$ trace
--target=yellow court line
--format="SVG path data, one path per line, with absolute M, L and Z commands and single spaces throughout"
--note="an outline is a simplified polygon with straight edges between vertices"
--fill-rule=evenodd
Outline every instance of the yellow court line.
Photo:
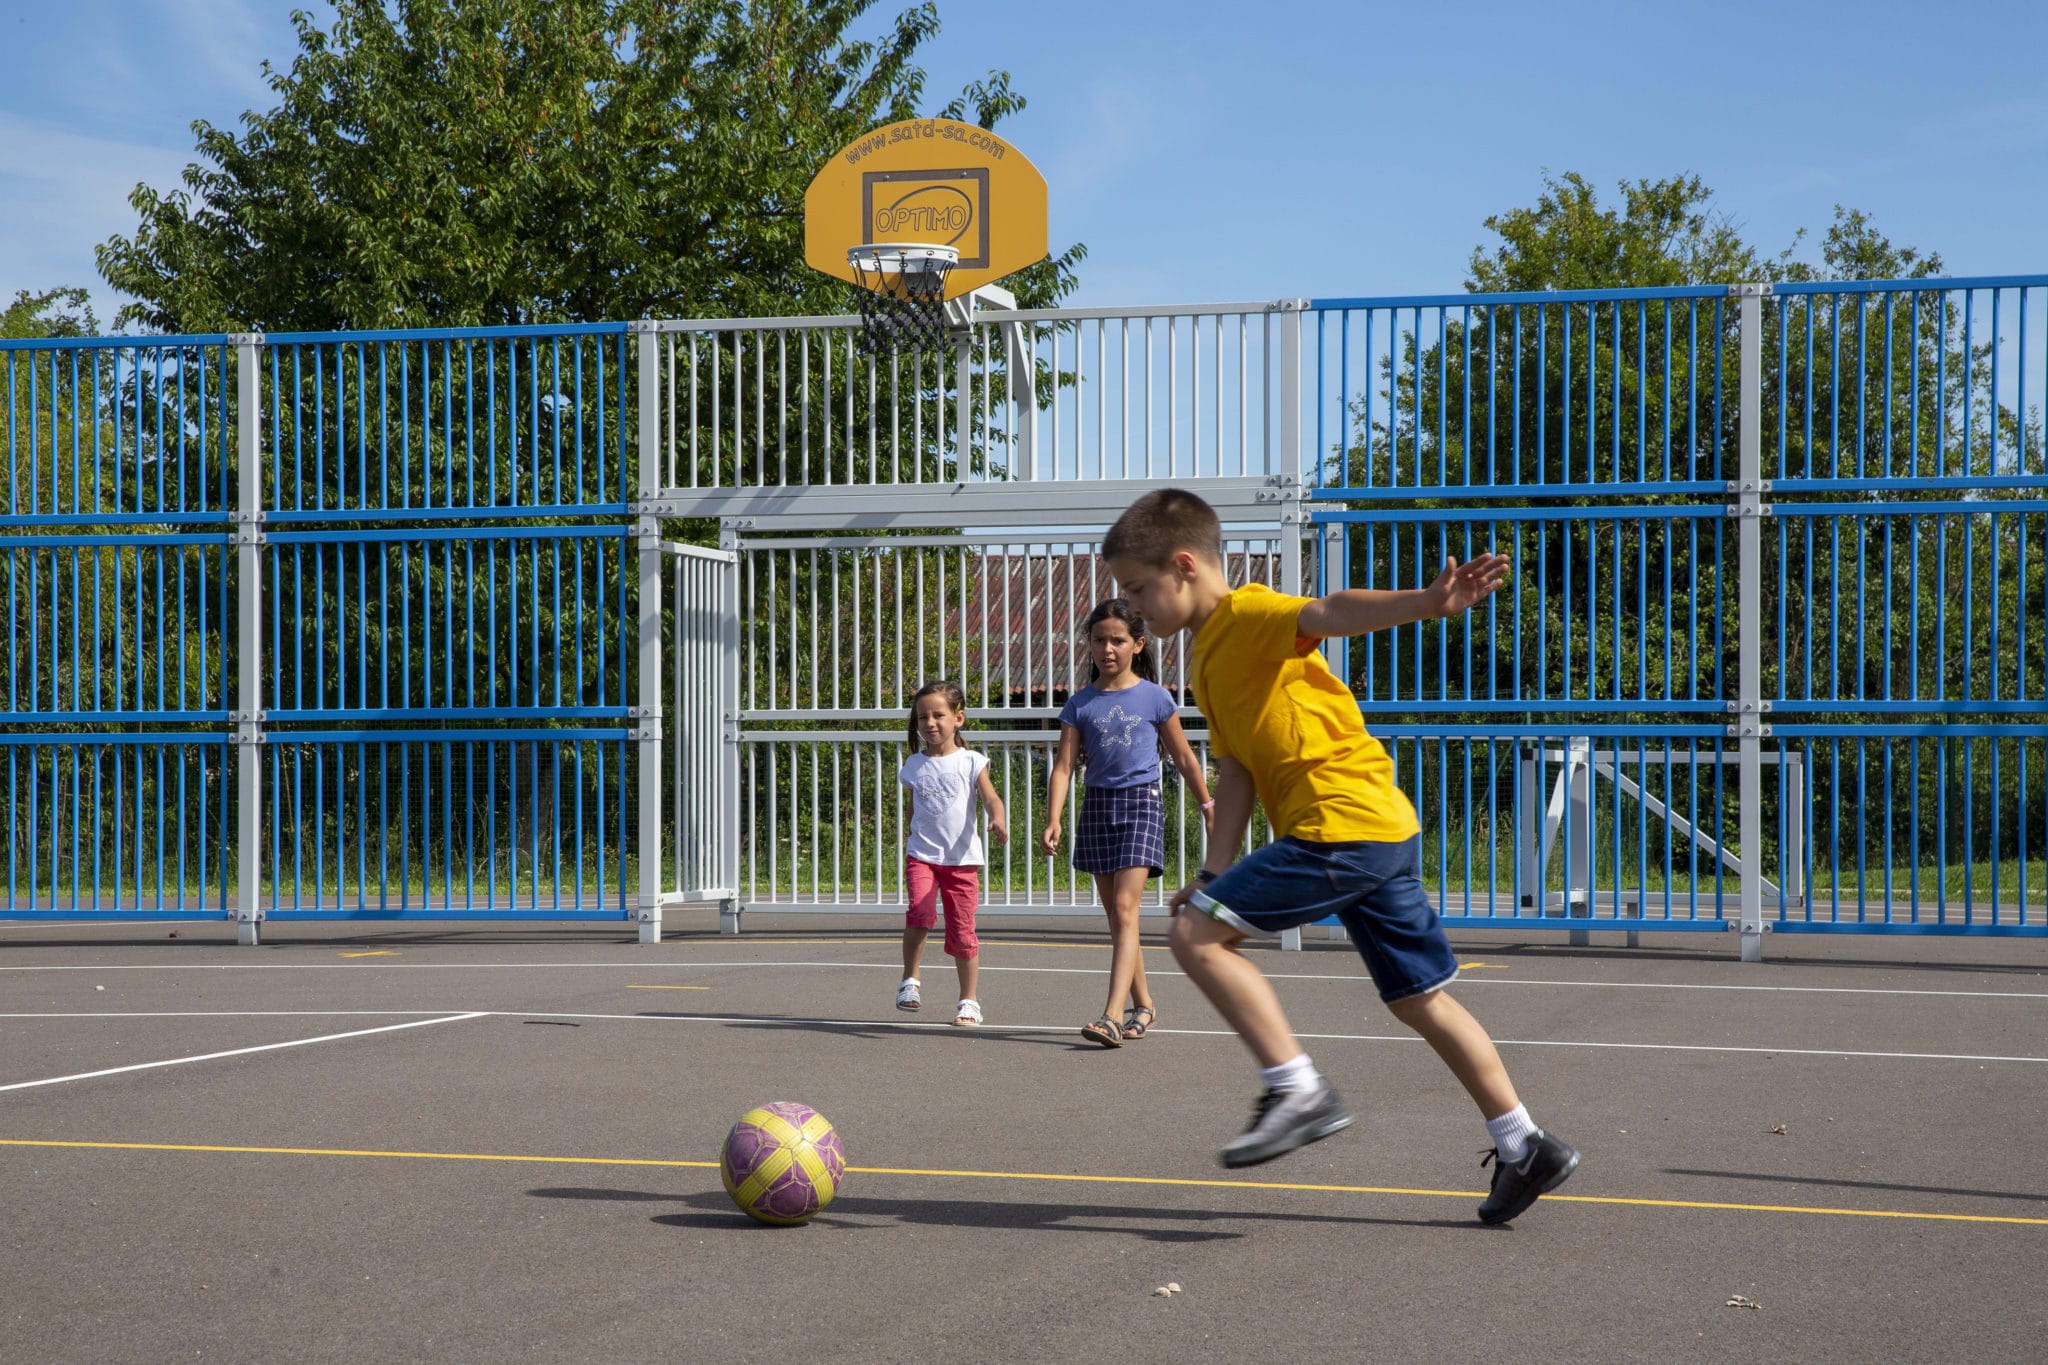
M 0 1139 L 0 1147 L 13 1147 L 347 1157 L 482 1162 L 716 1169 L 718 1162 L 666 1159 L 495 1154 L 60 1140 Z M 1207 1179 L 1028 1172 L 848 1166 L 847 1172 L 859 1174 L 1287 1191 L 1475 1199 L 1485 1197 L 1483 1191 Z M 1548 1202 L 1997 1224 L 2048 1226 L 2048 1218 L 1822 1207 L 1584 1195 L 1544 1195 Z
M 396 950 L 372 950 L 368 951 L 352 951 L 342 952 L 337 955 L 347 958 L 358 958 L 399 955 Z
M 636 984 L 625 987 L 629 989 L 689 990 L 707 990 L 712 988 L 706 985 L 640 985 Z

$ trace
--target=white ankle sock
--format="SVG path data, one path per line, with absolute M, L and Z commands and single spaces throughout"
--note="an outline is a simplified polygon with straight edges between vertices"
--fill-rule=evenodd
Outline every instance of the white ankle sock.
M 1302 1092 L 1315 1090 L 1323 1081 L 1307 1053 L 1303 1053 L 1285 1063 L 1273 1067 L 1261 1068 L 1259 1074 L 1266 1088 L 1286 1092 Z
M 1530 1117 L 1525 1106 L 1517 1105 L 1514 1109 L 1498 1117 L 1486 1120 L 1487 1130 L 1495 1145 L 1498 1161 L 1511 1164 L 1518 1162 L 1525 1156 L 1531 1140 L 1540 1130 Z

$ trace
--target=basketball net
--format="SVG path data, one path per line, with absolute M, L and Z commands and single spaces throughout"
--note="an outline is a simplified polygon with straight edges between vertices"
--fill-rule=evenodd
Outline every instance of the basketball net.
M 863 348 L 867 354 L 941 349 L 947 344 L 948 334 L 943 295 L 946 280 L 959 256 L 951 247 L 916 244 L 877 244 L 854 247 L 847 254 L 858 286 Z

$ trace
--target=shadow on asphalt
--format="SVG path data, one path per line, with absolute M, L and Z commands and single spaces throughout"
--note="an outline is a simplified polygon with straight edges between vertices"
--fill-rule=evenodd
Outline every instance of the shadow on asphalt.
M 1497 1233 L 1474 1220 L 1380 1218 L 1318 1214 L 1106 1206 L 1099 1204 L 878 1198 L 841 1195 L 812 1225 L 850 1231 L 873 1230 L 893 1223 L 991 1230 L 1062 1231 L 1128 1236 L 1151 1242 L 1184 1244 L 1233 1240 L 1247 1235 L 1250 1225 L 1264 1223 L 1423 1227 Z M 676 1203 L 694 1211 L 658 1215 L 651 1220 L 664 1226 L 736 1230 L 766 1230 L 735 1208 L 723 1191 L 671 1195 L 648 1191 L 561 1187 L 528 1191 L 534 1197 L 629 1203 Z
M 1683 1168 L 1665 1168 L 1664 1174 L 1736 1180 L 1823 1186 L 1872 1190 L 1976 1197 L 2048 1203 L 2048 1193 L 2030 1193 L 1827 1178 L 1821 1177 Z
M 800 1017 L 778 1018 L 759 1016 L 742 1017 L 667 1011 L 647 1011 L 639 1017 L 719 1022 L 738 1029 L 818 1032 L 859 1039 L 902 1038 L 904 1025 L 819 1020 Z M 1012 1030 L 990 1025 L 951 1028 L 941 1012 L 925 1022 L 941 1025 L 918 1032 L 985 1038 L 994 1041 L 1052 1046 L 1064 1050 L 1091 1053 L 1111 1050 L 1079 1039 L 1078 1027 L 1072 1037 L 1035 1031 Z

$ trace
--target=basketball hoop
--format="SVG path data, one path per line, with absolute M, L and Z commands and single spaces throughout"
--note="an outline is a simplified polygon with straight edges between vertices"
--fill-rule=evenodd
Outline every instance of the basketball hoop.
M 883 243 L 854 246 L 846 254 L 858 289 L 865 352 L 874 356 L 886 351 L 941 349 L 948 341 L 944 297 L 946 279 L 959 259 L 959 252 L 951 246 L 910 243 Z

